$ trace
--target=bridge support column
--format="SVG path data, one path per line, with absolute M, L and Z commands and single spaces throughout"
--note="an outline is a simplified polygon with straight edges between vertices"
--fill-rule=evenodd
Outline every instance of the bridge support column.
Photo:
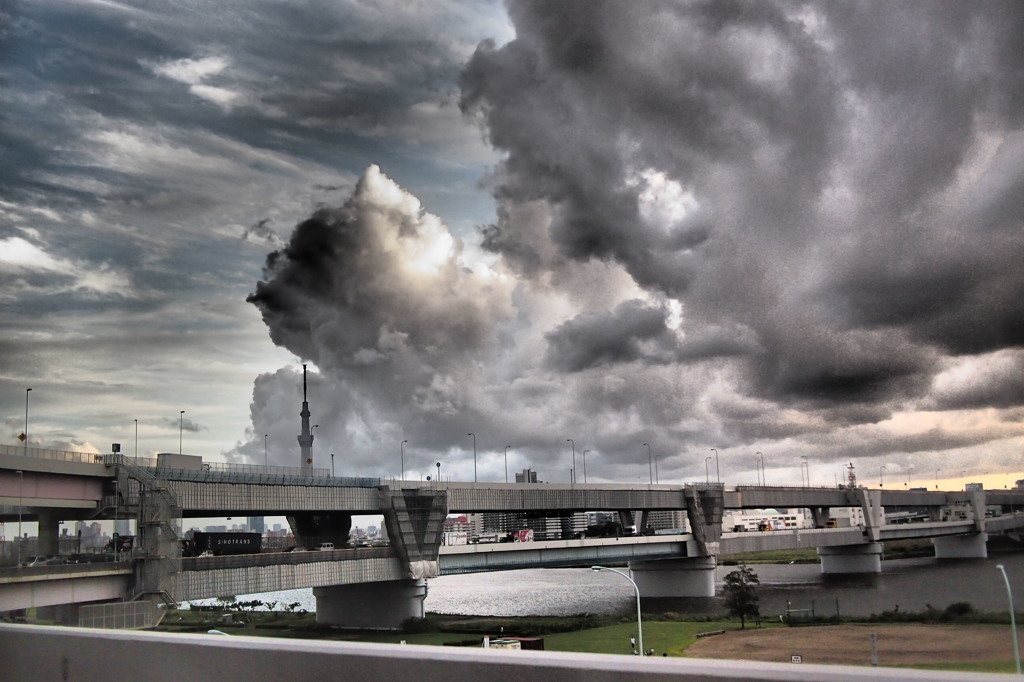
M 633 579 L 640 591 L 641 597 L 715 597 L 715 570 L 718 562 L 714 556 L 707 556 L 639 562 L 630 562 L 629 566 Z
M 38 535 L 37 554 L 49 556 L 59 554 L 59 529 L 60 519 L 56 513 L 39 511 L 38 516 Z
M 882 543 L 866 543 L 865 544 L 824 547 L 819 547 L 818 552 L 821 562 L 821 574 L 862 574 L 881 573 Z
M 936 558 L 941 559 L 987 558 L 987 533 L 982 532 L 968 535 L 937 537 L 932 538 Z
M 427 592 L 426 580 L 404 580 L 313 588 L 313 593 L 316 598 L 316 623 L 358 629 L 379 629 L 392 630 L 399 629 L 403 622 L 411 618 L 424 618 L 424 604 Z

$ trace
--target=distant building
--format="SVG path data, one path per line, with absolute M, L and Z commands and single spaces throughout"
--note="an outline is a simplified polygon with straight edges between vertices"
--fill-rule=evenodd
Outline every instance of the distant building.
M 519 473 L 515 473 L 515 483 L 539 483 L 536 472 L 528 468 Z
M 983 491 L 984 487 L 983 483 L 977 482 L 966 483 L 964 490 L 967 492 L 972 492 Z
M 247 521 L 249 532 L 259 532 L 261 535 L 265 533 L 265 517 L 261 516 L 257 516 L 253 517 L 248 517 Z
M 723 530 L 757 531 L 762 530 L 791 530 L 810 527 L 802 509 L 787 509 L 783 510 L 769 509 L 747 511 L 723 515 Z M 842 509 L 833 509 L 833 516 L 843 516 L 846 509 L 860 509 L 858 508 L 844 508 Z M 841 526 L 854 526 L 859 524 L 845 518 Z

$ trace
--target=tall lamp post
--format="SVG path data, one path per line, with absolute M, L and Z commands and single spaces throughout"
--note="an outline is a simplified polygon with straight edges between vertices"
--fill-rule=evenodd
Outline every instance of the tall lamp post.
M 179 419 L 179 455 L 183 454 L 182 453 L 182 445 L 183 423 L 183 416 L 185 411 L 181 409 Z
M 471 432 L 466 435 L 472 436 L 473 440 L 474 466 L 474 482 L 477 483 L 477 459 L 476 438 L 474 433 Z
M 566 441 L 571 443 L 572 451 L 572 459 L 573 465 L 572 470 L 571 483 L 575 483 L 576 479 L 576 472 L 575 451 L 574 440 L 570 438 Z
M 642 444 L 648 448 L 649 460 L 649 468 L 650 484 L 654 482 L 653 470 L 653 466 L 650 446 L 647 442 Z
M 1002 574 L 1006 587 L 1009 603 L 1009 607 L 1011 623 L 1011 630 L 1013 638 L 1014 655 L 1016 670 L 1017 675 L 1021 675 L 1021 666 L 1018 637 L 1016 628 L 1014 608 L 1012 593 L 1010 583 L 1004 567 L 1001 563 L 995 566 Z
M 400 445 L 401 455 L 401 480 L 405 481 L 404 470 L 404 446 L 409 440 L 403 440 Z M 332 477 L 333 475 L 333 459 L 332 461 Z
M 719 461 L 718 452 L 716 448 L 709 448 L 715 453 L 716 471 L 716 482 L 719 483 L 721 482 L 720 473 Z
M 806 455 L 801 455 L 801 471 L 802 483 L 807 487 L 809 487 L 809 463 Z M 806 483 L 804 483 L 804 472 L 806 468 Z
M 14 471 L 19 478 L 19 500 L 18 523 L 17 563 L 18 568 L 21 566 L 21 548 L 23 535 L 22 534 L 22 520 L 23 498 L 23 470 Z
M 584 482 L 587 483 L 587 479 L 586 458 L 586 454 L 590 449 L 585 449 L 582 454 L 583 460 Z
M 318 424 L 312 426 L 311 430 L 310 449 L 310 459 L 315 461 L 313 453 L 314 431 L 312 430 L 319 428 Z
M 138 452 L 138 419 L 135 419 L 135 456 L 136 464 L 137 466 Z
M 265 448 L 264 446 L 265 454 L 265 467 L 269 466 L 268 465 L 268 435 L 270 434 L 265 434 L 264 437 L 264 442 Z
M 335 454 L 331 452 L 330 456 L 331 458 L 331 474 L 332 478 L 335 476 L 334 461 Z
M 508 451 L 511 446 L 507 445 L 505 448 L 504 460 L 505 476 L 505 481 L 507 484 L 508 480 L 507 457 Z
M 24 451 L 26 457 L 29 439 L 29 394 L 32 390 L 32 388 L 26 388 L 25 411 L 24 445 Z
M 761 477 L 762 485 L 766 486 L 767 485 L 766 481 L 765 462 L 763 453 L 759 452 L 756 452 L 760 459 L 760 465 Z
M 712 458 L 711 456 L 707 456 L 705 459 L 706 473 L 706 484 L 710 484 L 709 469 L 709 463 Z
M 638 642 L 640 651 L 640 655 L 647 655 L 644 649 L 643 640 L 641 614 L 640 592 L 638 586 L 632 578 L 622 571 L 612 568 L 594 565 L 590 569 L 594 571 L 609 571 L 618 574 L 628 580 L 632 585 L 635 591 L 637 610 Z

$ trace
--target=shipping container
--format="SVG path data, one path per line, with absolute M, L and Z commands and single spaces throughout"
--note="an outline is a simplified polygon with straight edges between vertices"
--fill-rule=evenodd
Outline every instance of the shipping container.
M 260 553 L 262 537 L 260 533 L 240 532 L 208 532 L 194 531 L 192 539 L 182 552 L 187 556 L 197 556 L 207 551 L 211 551 L 215 556 Z
M 202 457 L 169 453 L 158 453 L 157 458 L 157 468 L 193 470 L 202 470 L 203 466 Z

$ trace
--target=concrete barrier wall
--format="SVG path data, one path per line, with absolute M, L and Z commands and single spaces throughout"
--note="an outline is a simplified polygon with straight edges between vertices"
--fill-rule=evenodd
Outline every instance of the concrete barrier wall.
M 760 682 L 790 680 L 796 682 L 885 682 L 903 680 L 959 682 L 969 680 L 998 682 L 1004 675 L 882 668 L 688 659 L 654 657 L 641 659 L 630 656 L 373 644 L 209 635 L 190 635 L 0 624 L 0 678 L 7 680 L 72 680 L 76 682 L 170 682 L 212 680 L 218 682 L 357 680 L 412 680 L 428 682 L 529 680 L 533 682 L 712 682 Z

